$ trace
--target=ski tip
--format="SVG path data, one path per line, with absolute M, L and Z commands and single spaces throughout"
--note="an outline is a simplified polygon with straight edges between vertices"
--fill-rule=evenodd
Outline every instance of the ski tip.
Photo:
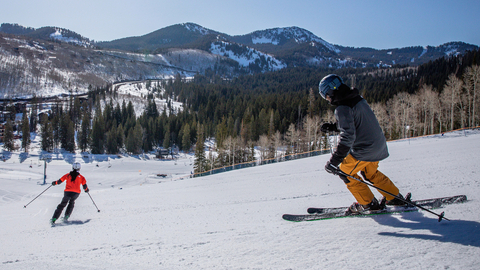
M 300 218 L 297 217 L 299 216 L 288 214 L 284 214 L 282 217 L 284 220 L 296 222 L 302 221 L 302 219 Z

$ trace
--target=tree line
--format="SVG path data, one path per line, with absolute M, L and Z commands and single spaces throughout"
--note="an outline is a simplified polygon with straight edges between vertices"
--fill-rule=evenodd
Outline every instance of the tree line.
M 479 121 L 478 82 L 478 50 L 459 56 L 439 59 L 418 67 L 396 66 L 392 68 L 344 69 L 289 68 L 274 72 L 239 77 L 232 80 L 226 80 L 214 74 L 197 76 L 192 80 L 187 82 L 178 77 L 159 83 L 146 83 L 151 94 L 145 97 L 146 108 L 139 115 L 135 112 L 132 102 L 118 101 L 118 93 L 111 87 L 92 89 L 86 102 L 73 97 L 67 104 L 56 103 L 49 115 L 44 114 L 39 122 L 24 120 L 23 133 L 40 129 L 42 150 L 49 151 L 61 146 L 67 151 L 88 151 L 94 154 L 141 153 L 161 147 L 168 148 L 174 145 L 185 151 L 195 150 L 197 156 L 194 170 L 198 171 L 255 160 L 254 149 L 259 149 L 261 159 L 273 158 L 285 154 L 322 149 L 328 146 L 326 138 L 319 130 L 321 123 L 334 120 L 332 107 L 318 95 L 318 83 L 322 77 L 332 72 L 342 76 L 347 84 L 357 87 L 373 108 L 388 140 L 442 132 L 458 128 L 477 126 Z M 212 141 L 211 148 L 217 155 L 206 154 L 204 144 L 207 140 Z M 158 109 L 154 98 L 167 100 L 167 105 Z M 171 105 L 172 99 L 182 103 L 182 110 L 175 110 Z M 27 141 L 21 145 L 25 151 L 28 147 Z M 5 149 L 11 145 L 5 142 Z M 29 129 L 24 129 L 28 121 Z

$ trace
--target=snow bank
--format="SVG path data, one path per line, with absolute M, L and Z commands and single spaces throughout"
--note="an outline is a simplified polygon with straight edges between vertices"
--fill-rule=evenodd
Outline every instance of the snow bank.
M 62 197 L 63 186 L 52 187 L 26 208 L 22 207 L 47 187 L 37 184 L 43 180 L 43 163 L 33 156 L 22 161 L 19 155 L 14 154 L 5 162 L 0 162 L 0 236 L 2 240 L 0 260 L 1 269 L 193 269 L 366 269 L 374 267 L 381 269 L 477 269 L 480 262 L 479 168 L 480 134 L 476 132 L 455 132 L 439 136 L 389 142 L 390 157 L 380 163 L 380 169 L 396 183 L 403 193 L 412 192 L 417 199 L 464 194 L 470 199 L 467 203 L 447 206 L 437 210 L 453 221 L 438 222 L 435 216 L 423 211 L 418 212 L 362 218 L 349 218 L 299 223 L 286 222 L 280 217 L 285 213 L 304 213 L 308 207 L 349 205 L 354 200 L 342 181 L 323 170 L 327 155 L 239 170 L 200 178 L 180 178 L 192 170 L 192 156 L 184 156 L 176 161 L 158 161 L 148 157 L 125 157 L 94 161 L 77 156 L 76 160 L 82 163 L 82 173 L 87 179 L 92 195 L 101 212 L 97 212 L 90 198 L 84 192 L 80 195 L 71 219 L 84 224 L 50 227 L 48 222 Z M 59 157 L 47 164 L 48 183 L 69 171 L 71 165 Z M 166 179 L 155 177 L 159 173 L 167 173 Z

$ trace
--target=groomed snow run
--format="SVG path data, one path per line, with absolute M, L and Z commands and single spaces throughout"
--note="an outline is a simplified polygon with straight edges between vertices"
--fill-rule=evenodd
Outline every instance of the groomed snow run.
M 163 161 L 124 157 L 102 162 L 90 162 L 78 156 L 76 160 L 82 163 L 81 173 L 86 177 L 91 195 L 101 212 L 97 211 L 89 196 L 83 192 L 77 201 L 71 220 L 83 223 L 50 227 L 49 220 L 62 197 L 64 185 L 51 188 L 25 208 L 26 204 L 49 186 L 37 184 L 43 182 L 43 163 L 38 161 L 38 157 L 20 161 L 19 155 L 14 153 L 6 162 L 0 162 L 0 269 L 255 269 L 478 269 L 480 262 L 480 131 L 461 131 L 388 143 L 390 157 L 380 163 L 380 170 L 391 178 L 404 193 L 413 192 L 413 199 L 418 199 L 466 194 L 469 202 L 433 210 L 439 213 L 443 211 L 451 221 L 438 222 L 436 217 L 424 211 L 399 214 L 348 218 L 296 223 L 282 220 L 283 213 L 306 213 L 307 207 L 329 207 L 350 205 L 354 199 L 340 179 L 325 172 L 323 168 L 330 155 L 315 157 L 239 170 L 198 178 L 178 178 L 192 171 L 191 157 L 184 157 L 176 161 Z M 68 172 L 72 166 L 64 160 L 53 160 L 47 166 L 48 184 Z M 156 175 L 167 174 L 165 178 Z

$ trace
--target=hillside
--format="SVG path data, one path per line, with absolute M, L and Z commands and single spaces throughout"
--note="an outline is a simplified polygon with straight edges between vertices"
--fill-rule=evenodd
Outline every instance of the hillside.
M 163 57 L 154 57 L 150 59 L 147 54 L 115 53 L 108 51 L 103 51 L 68 43 L 14 36 L 0 33 L 0 75 L 0 98 L 32 96 L 51 96 L 68 93 L 84 93 L 93 88 L 102 87 L 115 82 L 129 80 L 142 80 L 150 78 L 160 79 L 165 78 L 171 78 L 177 74 L 188 77 L 192 76 L 197 72 L 187 70 L 169 64 L 169 56 Z M 177 58 L 181 53 L 170 55 Z
M 371 48 L 354 48 L 331 44 L 307 30 L 297 27 L 275 28 L 257 31 L 244 35 L 232 36 L 191 23 L 172 25 L 142 36 L 130 37 L 104 42 L 95 42 L 79 34 L 64 28 L 50 26 L 36 29 L 15 24 L 3 23 L 0 27 L 0 70 L 0 96 L 6 98 L 32 96 L 49 96 L 71 93 L 84 93 L 89 89 L 102 87 L 115 82 L 151 79 L 167 79 L 178 75 L 190 78 L 197 74 L 230 79 L 243 75 L 258 74 L 282 70 L 286 68 L 303 67 L 325 69 L 390 67 L 401 65 L 417 66 L 439 58 L 462 55 L 469 51 L 476 50 L 479 46 L 458 42 L 451 42 L 435 47 L 429 46 L 425 47 L 395 48 L 387 50 L 378 50 Z
M 83 192 L 78 199 L 71 219 L 83 224 L 52 227 L 47 223 L 63 194 L 63 186 L 51 188 L 26 208 L 24 206 L 48 186 L 37 185 L 43 181 L 43 165 L 34 151 L 25 159 L 15 153 L 5 162 L 0 162 L 0 233 L 2 241 L 0 260 L 3 269 L 130 269 L 134 268 L 147 269 L 365 269 L 373 266 L 384 269 L 476 269 L 480 261 L 480 220 L 477 210 L 480 206 L 477 169 L 479 161 L 480 134 L 478 130 L 389 142 L 390 158 L 380 163 L 380 170 L 393 179 L 403 192 L 411 191 L 415 199 L 464 194 L 470 199 L 465 204 L 452 205 L 434 211 L 445 211 L 445 216 L 452 220 L 438 223 L 436 217 L 422 211 L 397 215 L 387 215 L 365 218 L 350 218 L 300 223 L 293 223 L 282 220 L 282 213 L 304 213 L 307 207 L 349 205 L 353 199 L 340 179 L 326 173 L 322 167 L 328 159 L 327 155 L 227 172 L 200 178 L 180 178 L 191 171 L 191 159 L 187 156 L 175 161 L 159 161 L 146 157 L 90 157 L 59 155 L 47 167 L 48 183 L 68 172 L 74 160 L 82 163 L 82 174 L 86 177 L 91 190 L 90 194 L 101 211 L 98 213 L 90 198 Z M 169 174 L 165 179 L 157 177 L 159 173 Z
M 199 49 L 218 54 L 202 44 L 208 39 L 217 38 L 239 47 L 253 49 L 269 55 L 282 62 L 287 67 L 308 66 L 331 67 L 369 67 L 380 66 L 384 67 L 398 65 L 419 65 L 436 59 L 464 53 L 465 51 L 478 49 L 478 46 L 473 45 L 462 42 L 450 42 L 436 47 L 430 46 L 423 47 L 419 46 L 406 48 L 394 48 L 386 50 L 379 50 L 372 48 L 354 48 L 331 44 L 307 30 L 297 27 L 275 28 L 255 31 L 244 35 L 232 36 L 209 29 L 193 23 L 185 23 L 166 27 L 142 36 L 125 38 L 117 40 L 97 43 L 99 47 L 135 51 L 154 51 L 167 48 L 184 48 Z

